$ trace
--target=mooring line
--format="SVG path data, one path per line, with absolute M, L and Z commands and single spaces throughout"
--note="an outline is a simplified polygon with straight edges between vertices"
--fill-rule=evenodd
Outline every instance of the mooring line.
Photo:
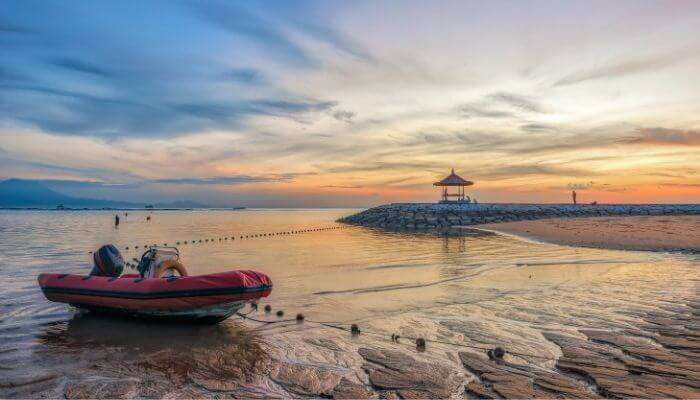
M 506 350 L 498 346 L 490 348 L 436 339 L 428 339 L 420 337 L 404 336 L 393 334 L 390 336 L 385 332 L 380 332 L 363 329 L 361 331 L 357 324 L 346 323 L 342 322 L 336 323 L 330 323 L 305 319 L 302 314 L 298 314 L 297 318 L 273 321 L 265 321 L 247 317 L 248 314 L 257 310 L 257 307 L 245 314 L 236 313 L 246 319 L 261 323 L 265 326 L 294 321 L 298 324 L 306 322 L 346 332 L 349 330 L 341 325 L 350 325 L 350 333 L 354 336 L 359 336 L 362 334 L 368 334 L 384 340 L 388 340 L 398 345 L 408 344 L 399 340 L 404 339 L 412 340 L 420 351 L 425 351 L 427 342 L 482 351 L 486 350 L 488 358 L 496 361 L 501 360 L 505 354 L 517 356 L 527 361 L 527 357 L 556 362 L 559 360 L 552 356 L 543 356 L 510 350 Z M 605 366 L 606 369 L 622 371 L 633 374 L 648 370 L 644 365 L 637 366 L 631 365 L 623 368 L 612 366 Z M 677 370 L 690 373 L 695 373 L 696 371 L 675 366 L 673 367 Z M 574 362 L 583 366 L 598 367 L 594 364 L 590 364 L 585 362 L 578 361 Z M 550 370 L 545 369 L 535 364 L 528 363 L 528 367 L 535 367 L 550 372 Z
M 300 324 L 305 322 L 315 324 L 334 329 L 344 331 L 348 331 L 348 329 L 341 325 L 351 325 L 350 331 L 353 336 L 358 336 L 362 334 L 371 335 L 382 339 L 389 340 L 393 343 L 402 344 L 399 339 L 406 339 L 416 342 L 420 348 L 422 346 L 417 343 L 423 343 L 422 347 L 425 348 L 425 343 L 428 342 L 457 347 L 466 348 L 483 351 L 486 350 L 490 358 L 492 355 L 488 353 L 499 347 L 493 348 L 487 348 L 478 346 L 435 339 L 430 339 L 408 336 L 402 336 L 394 334 L 390 335 L 386 332 L 380 332 L 363 329 L 361 331 L 356 324 L 346 323 L 330 323 L 319 321 L 310 320 L 302 318 L 288 319 L 272 321 L 259 320 L 246 316 L 251 313 L 257 310 L 253 309 L 245 314 L 237 313 L 240 317 L 256 322 L 261 323 L 265 326 L 273 325 L 279 323 L 296 322 Z M 522 353 L 515 351 L 507 351 L 508 354 L 524 357 L 529 357 L 552 361 L 556 361 L 555 358 L 526 353 Z

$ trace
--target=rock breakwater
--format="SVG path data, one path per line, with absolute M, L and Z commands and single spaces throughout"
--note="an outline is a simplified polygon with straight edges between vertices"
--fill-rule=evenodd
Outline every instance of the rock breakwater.
M 551 204 L 445 204 L 423 203 L 394 203 L 376 207 L 339 219 L 338 222 L 371 227 L 401 230 L 447 230 L 455 226 L 463 226 L 493 223 L 554 218 L 583 217 L 663 215 L 700 215 L 700 204 L 693 204 L 593 205 Z

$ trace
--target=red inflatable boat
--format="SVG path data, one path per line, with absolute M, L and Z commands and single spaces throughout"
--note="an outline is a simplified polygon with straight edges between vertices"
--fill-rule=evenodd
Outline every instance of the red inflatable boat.
M 46 273 L 38 277 L 39 284 L 46 298 L 51 301 L 67 303 L 79 308 L 97 311 L 107 311 L 145 317 L 182 320 L 191 320 L 214 323 L 225 319 L 237 312 L 248 301 L 268 296 L 273 288 L 269 277 L 256 271 L 242 270 L 196 276 L 175 276 L 156 278 L 142 278 L 138 275 L 126 275 L 115 277 Z

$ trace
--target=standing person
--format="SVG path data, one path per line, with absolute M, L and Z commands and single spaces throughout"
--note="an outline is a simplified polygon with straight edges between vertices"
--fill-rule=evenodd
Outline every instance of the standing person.
M 115 227 L 118 227 L 120 222 L 120 219 L 117 213 L 115 216 Z
M 575 190 L 573 192 L 572 190 L 572 194 L 573 204 L 576 205 L 577 203 L 577 194 Z

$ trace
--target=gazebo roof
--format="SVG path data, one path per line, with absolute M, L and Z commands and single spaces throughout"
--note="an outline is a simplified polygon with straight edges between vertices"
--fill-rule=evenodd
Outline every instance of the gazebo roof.
M 433 186 L 468 186 L 473 185 L 473 182 L 466 180 L 455 174 L 454 169 L 452 169 L 451 174 L 442 180 L 434 183 Z

